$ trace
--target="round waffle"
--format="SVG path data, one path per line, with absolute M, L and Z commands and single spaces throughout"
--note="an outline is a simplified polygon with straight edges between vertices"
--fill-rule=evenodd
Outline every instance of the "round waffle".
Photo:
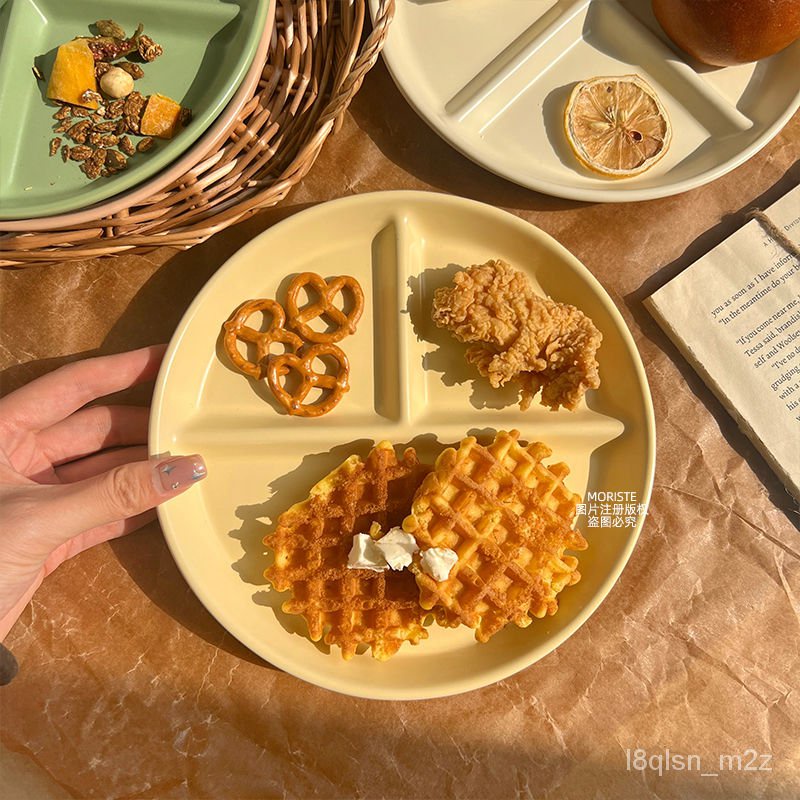
M 403 523 L 403 528 L 414 535 L 421 549 L 440 547 L 453 549 L 459 557 L 447 580 L 438 582 L 420 570 L 418 555 L 411 567 L 420 588 L 421 606 L 435 610 L 438 623 L 452 628 L 462 623 L 474 629 L 477 641 L 484 642 L 510 622 L 526 628 L 534 618 L 556 613 L 558 592 L 580 580 L 577 557 L 565 554 L 566 549 L 582 550 L 589 546 L 580 532 L 572 528 L 579 496 L 569 491 L 562 482 L 570 469 L 563 463 L 546 467 L 541 461 L 552 453 L 542 442 L 523 447 L 518 442 L 519 431 L 499 432 L 490 446 L 482 447 L 473 436 L 464 439 L 457 450 L 448 447 L 438 458 L 433 472 L 426 478 L 413 500 L 412 512 Z
M 399 461 L 389 441 L 377 444 L 365 460 L 354 454 L 313 487 L 308 498 L 290 508 L 279 517 L 276 528 L 263 542 L 274 552 L 274 563 L 264 573 L 276 590 L 292 592 L 282 606 L 283 612 L 304 616 L 311 640 L 339 646 L 345 659 L 350 659 L 361 645 L 370 647 L 375 659 L 385 660 L 397 652 L 404 640 L 416 644 L 428 635 L 422 623 L 429 614 L 419 604 L 419 590 L 411 573 L 347 568 L 348 555 L 355 534 L 368 532 L 373 523 L 378 523 L 384 532 L 401 522 L 430 467 L 420 464 L 413 448 L 407 448 Z

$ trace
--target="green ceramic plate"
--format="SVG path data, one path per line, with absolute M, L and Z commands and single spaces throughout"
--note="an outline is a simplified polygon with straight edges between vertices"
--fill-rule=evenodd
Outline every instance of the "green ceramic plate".
M 107 199 L 149 178 L 182 154 L 216 118 L 236 90 L 254 56 L 271 0 L 98 0 L 0 0 L 0 219 L 19 219 L 66 213 Z M 145 75 L 135 86 L 142 94 L 165 93 L 194 111 L 191 124 L 172 140 L 159 141 L 153 149 L 130 160 L 129 170 L 89 182 L 74 162 L 63 163 L 60 156 L 47 156 L 56 105 L 44 99 L 47 82 L 38 82 L 31 72 L 34 61 L 48 77 L 58 45 L 78 35 L 92 35 L 88 26 L 100 18 L 114 18 L 130 35 L 141 21 L 147 34 L 164 47 L 164 54 L 154 62 L 144 65 Z

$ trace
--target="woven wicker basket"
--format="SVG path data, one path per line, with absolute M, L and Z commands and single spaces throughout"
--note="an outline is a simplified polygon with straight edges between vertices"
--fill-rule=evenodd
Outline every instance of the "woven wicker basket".
M 308 173 L 329 134 L 339 129 L 343 115 L 381 51 L 394 10 L 394 0 L 383 0 L 370 34 L 363 36 L 368 15 L 367 0 L 276 0 L 275 25 L 268 55 L 254 96 L 246 103 L 220 146 L 167 187 L 131 207 L 104 218 L 36 233 L 7 233 L 0 235 L 0 266 L 21 267 L 95 257 L 166 245 L 186 249 L 265 207 L 277 204 Z

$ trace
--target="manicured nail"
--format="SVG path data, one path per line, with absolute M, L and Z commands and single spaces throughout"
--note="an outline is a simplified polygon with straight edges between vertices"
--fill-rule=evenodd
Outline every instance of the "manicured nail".
M 205 463 L 201 455 L 194 455 L 171 458 L 157 464 L 155 472 L 157 483 L 163 492 L 170 493 L 180 489 L 186 488 L 206 477 L 207 472 Z

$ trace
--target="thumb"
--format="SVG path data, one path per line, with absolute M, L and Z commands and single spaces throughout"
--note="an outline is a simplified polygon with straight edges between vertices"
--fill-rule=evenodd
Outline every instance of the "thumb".
M 87 530 L 139 514 L 183 492 L 206 476 L 206 466 L 201 456 L 196 455 L 173 457 L 159 461 L 151 460 L 123 464 L 99 475 L 77 482 L 54 487 L 47 510 L 52 514 L 53 530 L 59 540 L 65 539 Z

